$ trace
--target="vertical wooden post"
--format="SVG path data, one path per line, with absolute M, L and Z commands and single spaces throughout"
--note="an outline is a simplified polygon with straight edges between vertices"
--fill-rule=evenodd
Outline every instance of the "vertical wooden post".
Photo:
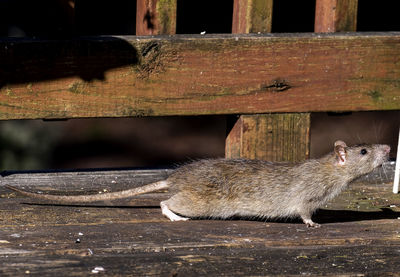
M 266 33 L 271 32 L 272 12 L 273 4 L 273 0 L 234 0 L 233 18 L 232 25 L 232 33 L 259 33 L 257 32 Z
M 291 113 L 287 114 L 241 115 L 235 123 L 229 133 L 226 140 L 225 155 L 228 158 L 240 158 L 261 159 L 273 161 L 300 161 L 309 157 L 309 149 L 310 117 L 310 113 L 302 113 L 296 114 Z M 265 33 L 271 31 L 273 0 L 234 0 L 234 7 L 232 29 L 232 33 L 251 33 L 258 32 Z
M 136 35 L 149 35 L 172 34 L 176 34 L 176 14 L 177 0 L 137 0 L 136 30 Z
M 290 113 L 286 114 L 241 115 L 230 132 L 226 140 L 226 156 L 231 158 L 234 157 L 243 157 L 253 159 L 260 159 L 274 161 L 290 161 L 294 162 L 303 160 L 309 156 L 310 119 L 310 113 Z
M 358 0 L 316 0 L 315 28 L 315 32 L 329 32 L 352 31 L 356 31 L 357 24 L 357 20 Z

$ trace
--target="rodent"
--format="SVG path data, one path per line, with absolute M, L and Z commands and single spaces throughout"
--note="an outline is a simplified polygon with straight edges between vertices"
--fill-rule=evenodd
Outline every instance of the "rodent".
M 29 197 L 65 203 L 80 203 L 131 197 L 140 194 L 168 188 L 174 192 L 172 197 L 160 203 L 162 213 L 172 221 L 188 220 L 190 218 L 216 218 L 223 219 L 235 216 L 257 217 L 269 219 L 280 218 L 287 218 L 299 216 L 308 227 L 321 227 L 318 223 L 312 221 L 311 216 L 317 209 L 336 196 L 355 178 L 370 172 L 388 159 L 390 149 L 389 145 L 357 145 L 349 147 L 342 141 L 336 141 L 334 145 L 334 151 L 318 159 L 312 159 L 299 163 L 275 163 L 259 160 L 235 159 L 208 159 L 196 161 L 182 166 L 175 170 L 166 180 L 160 181 L 140 187 L 122 191 L 103 194 L 71 196 L 60 196 L 27 192 L 10 186 L 6 187 Z

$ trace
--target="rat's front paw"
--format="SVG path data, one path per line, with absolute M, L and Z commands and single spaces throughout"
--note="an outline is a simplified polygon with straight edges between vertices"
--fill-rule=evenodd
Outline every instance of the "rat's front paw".
M 305 226 L 315 228 L 319 228 L 322 226 L 319 224 L 314 222 L 310 219 L 305 219 L 307 220 L 303 220 L 303 222 L 307 225 Z
M 320 224 L 312 222 L 313 223 L 309 223 L 305 224 L 308 226 L 306 227 L 319 228 L 322 226 Z

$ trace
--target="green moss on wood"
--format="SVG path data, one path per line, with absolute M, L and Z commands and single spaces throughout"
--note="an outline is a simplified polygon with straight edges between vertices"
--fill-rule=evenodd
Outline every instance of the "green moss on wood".
M 8 88 L 6 88 L 6 95 L 9 96 L 14 94 L 12 89 Z
M 159 0 L 157 3 L 157 11 L 159 19 L 160 27 L 160 34 L 174 34 L 176 31 L 176 12 L 177 0 Z
M 252 17 L 247 21 L 252 23 L 251 24 L 251 29 L 248 31 L 254 33 L 260 32 L 263 33 L 267 33 L 271 32 L 272 13 L 273 1 L 271 0 L 256 0 L 252 1 L 252 9 L 251 13 L 246 16 L 248 16 Z
M 84 82 L 76 81 L 78 82 L 74 82 L 67 90 L 75 94 L 88 94 L 87 90 L 86 92 L 87 86 L 88 85 Z
M 367 95 L 371 97 L 375 102 L 380 100 L 382 96 L 382 95 L 379 91 L 375 90 L 370 90 L 372 91 L 368 91 L 367 94 Z
M 154 111 L 150 108 L 146 109 L 141 109 L 130 107 L 126 107 L 123 111 L 123 116 L 132 117 L 139 117 L 150 116 L 154 115 Z

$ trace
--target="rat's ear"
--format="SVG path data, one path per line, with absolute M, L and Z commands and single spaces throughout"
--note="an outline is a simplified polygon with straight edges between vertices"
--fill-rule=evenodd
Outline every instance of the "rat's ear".
M 335 142 L 334 146 L 334 150 L 336 154 L 338 162 L 339 165 L 343 165 L 346 163 L 347 157 L 346 147 L 347 147 L 346 143 L 342 141 L 339 140 Z

